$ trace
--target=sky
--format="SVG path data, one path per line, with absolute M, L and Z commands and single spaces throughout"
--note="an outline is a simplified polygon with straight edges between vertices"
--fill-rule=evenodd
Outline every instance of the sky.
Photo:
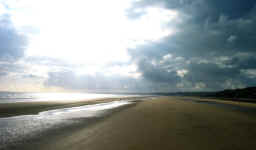
M 98 0 L 0 0 L 0 91 L 41 92 L 60 92 L 64 91 L 101 92 L 172 92 L 195 91 L 216 91 L 226 89 L 242 88 L 256 85 L 256 4 L 256 0 L 133 0 L 110 0 L 106 1 Z

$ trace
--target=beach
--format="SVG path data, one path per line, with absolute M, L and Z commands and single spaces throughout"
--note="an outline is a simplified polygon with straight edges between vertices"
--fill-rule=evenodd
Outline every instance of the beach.
M 124 106 L 114 110 L 103 117 L 96 118 L 84 121 L 82 120 L 78 123 L 64 126 L 55 130 L 50 130 L 36 138 L 28 139 L 29 142 L 23 143 L 19 145 L 12 145 L 11 149 L 27 150 L 31 149 L 48 150 L 64 150 L 62 149 L 77 150 L 86 149 L 91 150 L 136 149 L 183 149 L 195 150 L 202 149 L 214 150 L 219 149 L 228 150 L 241 149 L 254 149 L 256 137 L 256 121 L 254 112 L 248 112 L 238 109 L 233 109 L 216 105 L 212 105 L 205 102 L 196 102 L 188 98 L 172 97 L 160 97 L 137 102 L 130 105 Z M 236 105 L 243 108 L 248 106 L 238 104 Z M 256 108 L 253 104 L 250 108 Z
M 0 118 L 3 117 L 8 117 L 20 115 L 30 115 L 37 114 L 40 112 L 44 111 L 57 109 L 64 108 L 74 107 L 86 105 L 96 104 L 101 103 L 114 101 L 123 99 L 125 98 L 120 97 L 121 98 L 104 98 L 98 99 L 82 100 L 76 101 L 74 102 L 70 100 L 66 101 L 67 100 L 51 101 L 47 101 L 29 102 L 25 102 L 5 103 L 0 103 Z M 134 99 L 132 96 L 130 99 Z M 130 98 L 126 98 L 125 99 L 129 99 Z

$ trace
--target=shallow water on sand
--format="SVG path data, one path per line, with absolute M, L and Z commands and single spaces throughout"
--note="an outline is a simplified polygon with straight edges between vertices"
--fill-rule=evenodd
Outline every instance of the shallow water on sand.
M 0 92 L 0 103 L 8 103 L 23 102 L 27 102 L 46 101 L 73 101 L 86 100 L 90 100 L 106 98 L 125 97 L 134 97 L 134 96 L 138 97 L 138 95 L 134 95 L 114 94 L 106 94 L 88 93 L 31 93 L 13 92 Z
M 76 107 L 59 109 L 42 112 L 37 115 L 27 115 L 19 116 L 4 118 L 0 118 L 0 149 L 5 149 L 8 145 L 20 143 L 24 142 L 24 139 L 28 139 L 38 135 L 48 130 L 65 126 L 73 124 L 77 122 L 82 118 L 84 122 L 87 119 L 93 118 L 102 117 L 111 111 L 110 110 L 118 107 L 134 103 L 133 101 L 127 100 L 123 100 L 119 101 L 116 101 L 91 105 Z

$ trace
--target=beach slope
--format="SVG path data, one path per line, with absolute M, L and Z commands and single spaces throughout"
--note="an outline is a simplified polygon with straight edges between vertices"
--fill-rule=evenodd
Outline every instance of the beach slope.
M 256 120 L 254 116 L 220 107 L 213 105 L 198 103 L 191 101 L 180 100 L 176 97 L 169 97 L 165 98 L 162 98 L 140 102 L 133 106 L 114 114 L 100 122 L 88 127 L 73 131 L 66 130 L 62 132 L 70 133 L 59 136 L 49 137 L 36 144 L 29 145 L 26 149 L 62 150 L 66 149 L 71 150 L 114 150 L 118 149 L 129 150 L 140 150 L 145 149 L 149 150 L 158 149 L 177 149 L 181 150 L 185 149 L 194 150 L 210 150 L 223 149 L 228 150 L 241 149 L 254 149 L 256 145 L 255 141 L 256 137 Z

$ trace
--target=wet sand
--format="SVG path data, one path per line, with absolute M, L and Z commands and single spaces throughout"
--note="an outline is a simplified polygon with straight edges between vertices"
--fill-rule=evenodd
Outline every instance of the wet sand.
M 132 99 L 132 97 L 130 98 L 108 98 L 100 99 L 84 100 L 80 100 L 75 102 L 69 101 L 64 101 L 66 100 L 61 101 L 53 102 L 55 101 L 33 102 L 26 102 L 6 103 L 0 103 L 0 118 L 7 117 L 15 116 L 20 115 L 31 115 L 38 114 L 39 112 L 57 109 L 73 107 L 81 106 L 86 105 L 101 103 L 114 101 L 124 99 Z
M 239 111 L 217 106 L 218 105 L 210 105 L 206 103 L 197 103 L 193 101 L 186 101 L 182 100 L 178 97 L 165 97 L 152 100 L 142 101 L 131 107 L 121 109 L 117 112 L 98 121 L 94 122 L 90 125 L 85 127 L 81 124 L 72 127 L 66 128 L 39 138 L 35 141 L 23 146 L 16 148 L 21 149 L 56 150 L 114 150 L 118 149 L 129 150 L 155 149 L 194 150 L 237 150 L 254 149 L 256 145 L 256 117 Z
M 168 97 L 145 101 L 137 103 L 135 106 L 127 108 L 85 128 L 81 125 L 73 129 L 64 130 L 55 135 L 40 139 L 37 143 L 32 143 L 21 149 L 57 150 L 62 150 L 66 149 L 71 150 L 113 150 L 118 149 L 137 150 L 148 149 L 146 150 L 161 149 L 197 150 L 201 149 L 214 150 L 220 149 L 221 150 L 254 149 L 256 145 L 256 117 L 242 112 L 203 103 L 196 103 L 192 101 L 185 101 L 181 100 L 177 97 Z

